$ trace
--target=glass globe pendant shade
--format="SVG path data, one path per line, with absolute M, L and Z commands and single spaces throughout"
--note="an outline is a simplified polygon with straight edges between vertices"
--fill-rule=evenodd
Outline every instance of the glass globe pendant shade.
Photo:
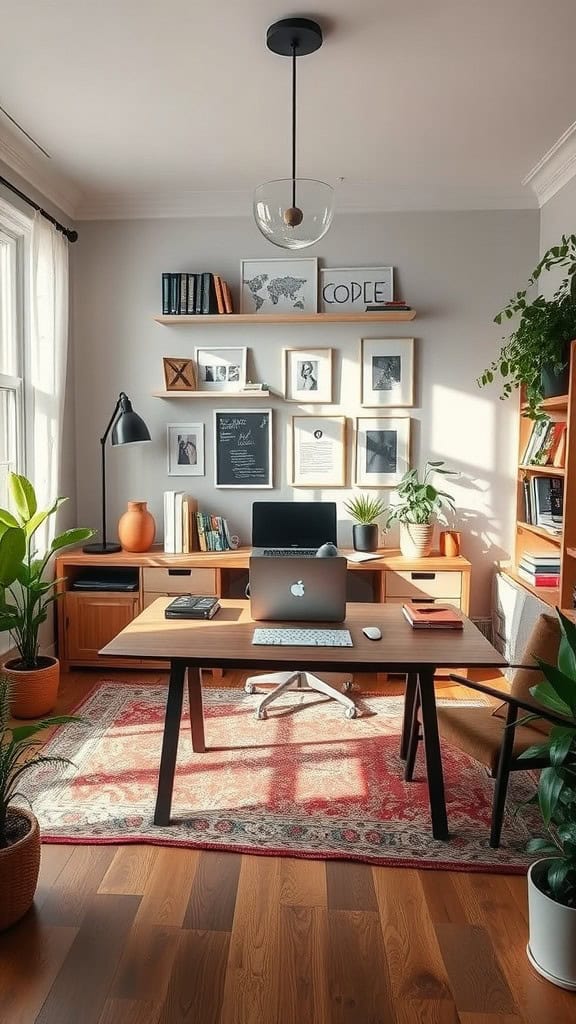
M 302 249 L 315 243 L 325 235 L 332 222 L 334 211 L 334 189 L 327 183 L 313 179 L 298 178 L 294 181 L 290 178 L 269 181 L 257 187 L 254 193 L 253 210 L 255 221 L 262 234 L 273 244 L 279 247 L 289 249 Z

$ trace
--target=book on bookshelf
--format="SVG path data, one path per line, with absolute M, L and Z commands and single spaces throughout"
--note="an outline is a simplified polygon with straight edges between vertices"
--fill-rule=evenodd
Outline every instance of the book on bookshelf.
M 561 555 L 552 552 L 543 554 L 544 553 L 538 553 L 524 552 L 521 557 L 521 561 L 525 562 L 527 566 L 537 568 L 543 566 L 555 566 L 559 572 L 559 570 L 561 563 Z
M 540 442 L 535 448 L 531 454 L 530 462 L 533 464 L 542 466 L 550 463 L 552 459 L 552 454 L 556 449 L 560 437 L 562 432 L 562 423 L 549 420 Z
M 517 571 L 519 576 L 534 586 L 540 587 L 558 588 L 560 581 L 560 574 L 554 574 L 532 573 L 520 566 L 519 566 Z
M 200 551 L 221 551 L 230 550 L 232 546 L 226 521 L 222 517 L 202 512 L 198 512 L 196 516 Z
M 532 496 L 532 502 L 533 524 L 539 526 L 561 526 L 563 519 L 563 482 L 562 478 L 542 476 L 536 476 L 531 478 L 530 485 Z
M 559 468 L 564 468 L 565 466 L 566 443 L 567 433 L 567 424 L 563 422 L 562 426 L 563 428 L 558 439 L 557 447 L 552 456 L 552 466 Z
M 530 434 L 521 459 L 521 464 L 527 465 L 531 463 L 534 454 L 541 444 L 549 422 L 551 422 L 546 419 L 535 421 Z

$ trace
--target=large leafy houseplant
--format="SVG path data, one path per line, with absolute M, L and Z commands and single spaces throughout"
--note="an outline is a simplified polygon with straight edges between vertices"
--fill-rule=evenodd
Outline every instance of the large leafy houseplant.
M 431 481 L 433 474 L 457 476 L 455 471 L 444 469 L 444 461 L 427 461 L 421 479 L 416 469 L 409 470 L 403 476 L 397 487 L 398 502 L 387 509 L 385 517 L 387 526 L 394 521 L 407 524 L 430 525 L 434 520 L 443 518 L 445 510 L 455 511 L 454 498 L 445 491 L 437 489 Z
M 525 390 L 526 406 L 525 415 L 535 420 L 545 415 L 540 407 L 544 396 L 543 374 L 559 375 L 568 363 L 568 343 L 576 337 L 576 235 L 563 235 L 560 244 L 548 249 L 530 276 L 527 288 L 516 293 L 494 319 L 498 325 L 517 318 L 517 325 L 504 343 L 498 356 L 483 372 L 476 382 L 481 387 L 491 384 L 498 375 L 502 381 L 502 399 L 509 397 L 513 390 L 522 386 Z M 565 269 L 565 275 L 551 300 L 539 295 L 532 302 L 527 299 L 528 290 L 538 283 L 543 273 L 556 267 Z

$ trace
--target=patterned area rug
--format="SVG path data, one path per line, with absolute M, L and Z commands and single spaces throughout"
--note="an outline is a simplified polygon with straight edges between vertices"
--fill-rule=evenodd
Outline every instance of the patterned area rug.
M 402 782 L 403 765 L 398 754 L 403 699 L 382 695 L 356 698 L 362 716 L 353 721 L 344 717 L 342 706 L 317 694 L 288 693 L 277 701 L 265 722 L 254 719 L 259 697 L 239 690 L 204 690 L 207 754 L 192 755 L 187 715 L 183 720 L 170 827 L 156 828 L 152 821 L 167 688 L 105 683 L 98 685 L 79 710 L 86 722 L 61 727 L 48 742 L 44 752 L 69 758 L 74 764 L 59 771 L 45 765 L 30 778 L 26 792 L 40 821 L 44 842 L 149 843 L 317 858 L 343 858 L 371 863 L 454 869 L 524 872 L 530 860 L 523 850 L 531 832 L 529 809 L 515 814 L 515 804 L 531 794 L 531 782 L 522 772 L 513 777 L 501 849 L 490 850 L 488 839 L 493 783 L 478 764 L 444 745 L 443 753 L 450 842 L 432 840 L 423 754 L 420 749 L 413 783 Z

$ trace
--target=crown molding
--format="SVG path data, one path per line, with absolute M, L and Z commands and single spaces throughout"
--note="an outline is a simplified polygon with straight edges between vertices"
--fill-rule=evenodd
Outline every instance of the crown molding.
M 523 180 L 522 184 L 530 186 L 537 198 L 539 207 L 543 206 L 571 180 L 576 174 L 576 122 L 574 122 L 544 155 L 541 159 L 530 171 Z
M 54 205 L 71 219 L 75 218 L 81 192 L 62 174 L 51 167 L 47 158 L 30 155 L 31 148 L 17 140 L 3 125 L 0 134 L 0 160 L 16 173 L 45 199 Z
M 375 182 L 357 182 L 343 181 L 336 184 L 336 213 L 367 213 L 440 211 L 536 209 L 538 203 L 529 189 L 513 191 L 467 189 L 413 190 L 394 188 Z M 166 192 L 160 190 L 130 193 L 85 194 L 76 211 L 76 220 L 96 220 L 225 217 L 252 217 L 252 191 L 247 189 L 231 190 L 186 190 Z

